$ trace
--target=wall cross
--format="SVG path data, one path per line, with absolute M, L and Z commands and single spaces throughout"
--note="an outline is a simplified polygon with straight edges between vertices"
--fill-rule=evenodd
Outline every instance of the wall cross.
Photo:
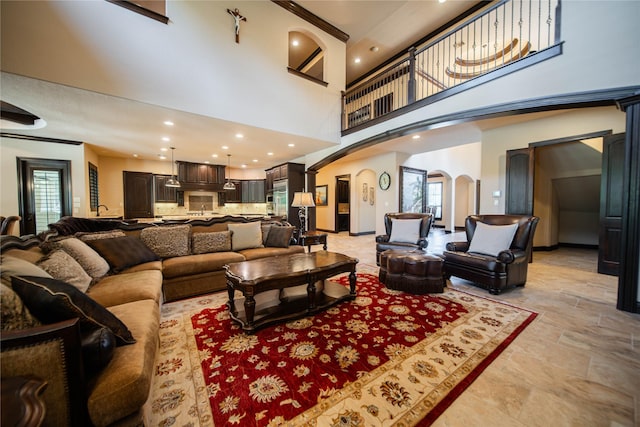
M 236 43 L 239 43 L 240 21 L 248 22 L 247 21 L 246 17 L 242 16 L 239 11 L 237 7 L 233 11 L 227 8 L 227 12 L 233 16 L 235 21 L 235 39 Z

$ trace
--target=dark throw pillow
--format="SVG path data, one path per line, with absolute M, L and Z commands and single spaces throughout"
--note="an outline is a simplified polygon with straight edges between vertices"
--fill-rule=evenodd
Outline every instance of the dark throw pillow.
M 133 266 L 144 263 L 159 260 L 158 256 L 139 239 L 129 236 L 120 237 L 87 241 L 86 243 L 103 257 L 111 267 L 112 271 L 116 273 Z
M 289 247 L 291 238 L 295 227 L 291 226 L 272 226 L 269 231 L 266 242 L 266 247 L 281 247 L 285 248 Z
M 12 281 L 12 288 L 20 297 L 31 313 L 40 321 L 45 324 L 55 323 L 61 321 L 79 317 L 82 336 L 86 336 L 96 329 L 107 327 L 114 334 L 118 345 L 134 344 L 136 341 L 125 324 L 105 308 L 70 284 L 54 279 L 30 276 L 13 276 Z
M 91 332 L 82 336 L 81 340 L 81 344 L 85 373 L 90 376 L 101 371 L 112 359 L 116 345 L 116 340 L 115 336 L 111 330 L 107 328 L 98 328 Z

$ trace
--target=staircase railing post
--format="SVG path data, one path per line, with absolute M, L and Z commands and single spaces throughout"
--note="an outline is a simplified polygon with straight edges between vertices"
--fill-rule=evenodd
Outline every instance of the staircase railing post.
M 416 48 L 412 46 L 409 50 L 409 75 L 408 84 L 407 91 L 408 89 L 407 100 L 407 106 L 415 102 L 416 89 L 415 68 L 415 56 Z

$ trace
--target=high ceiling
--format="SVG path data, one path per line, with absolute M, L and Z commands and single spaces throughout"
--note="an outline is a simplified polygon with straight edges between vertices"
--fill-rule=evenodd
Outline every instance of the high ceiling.
M 245 163 L 249 168 L 264 169 L 288 161 L 303 159 L 305 155 L 333 146 L 330 142 L 296 136 L 294 142 L 291 135 L 185 112 L 170 110 L 158 106 L 11 74 L 2 73 L 2 100 L 34 112 L 46 121 L 46 126 L 39 129 L 6 128 L 3 120 L 2 132 L 85 142 L 91 145 L 99 155 L 118 157 L 131 157 L 133 149 L 141 158 L 157 160 L 160 154 L 158 146 L 158 130 L 144 126 L 160 117 L 171 117 L 184 125 L 170 130 L 171 139 L 183 142 L 175 153 L 177 160 L 226 164 L 226 152 L 202 151 L 213 141 L 226 141 L 230 134 L 242 133 L 244 138 L 227 141 L 234 144 L 232 162 L 233 168 Z M 371 1 L 331 1 L 301 0 L 300 5 L 350 35 L 347 45 L 347 82 L 352 81 L 433 31 L 475 5 L 475 1 L 457 0 L 440 3 L 436 0 L 413 1 L 399 0 Z M 424 146 L 409 139 L 397 139 L 355 155 L 368 155 L 388 151 L 399 151 L 411 154 L 425 151 Z M 468 123 L 448 131 L 457 132 L 456 143 L 477 142 L 480 128 L 502 125 L 504 120 L 481 123 Z M 429 131 L 430 149 L 445 148 L 452 138 L 441 137 L 442 143 L 435 143 L 442 131 Z M 272 156 L 258 156 L 252 148 L 257 145 L 265 152 L 273 152 Z M 353 62 L 356 57 L 360 58 L 360 64 Z M 517 120 L 522 121 L 527 116 L 519 116 Z

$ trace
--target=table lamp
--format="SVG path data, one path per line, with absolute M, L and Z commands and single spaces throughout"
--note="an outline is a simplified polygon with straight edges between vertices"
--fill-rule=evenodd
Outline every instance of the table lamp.
M 313 194 L 309 192 L 295 192 L 293 201 L 291 205 L 293 207 L 298 207 L 299 211 L 298 213 L 300 224 L 300 234 L 303 235 L 306 231 L 306 211 L 308 207 L 313 207 L 315 206 Z

